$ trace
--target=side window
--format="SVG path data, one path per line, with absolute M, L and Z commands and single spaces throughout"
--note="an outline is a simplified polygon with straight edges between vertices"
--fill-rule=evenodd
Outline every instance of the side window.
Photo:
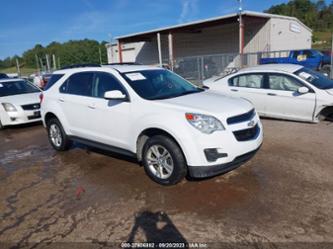
M 303 53 L 304 56 L 306 56 L 306 58 L 314 58 L 315 57 L 311 50 L 305 50 Z
M 45 87 L 44 86 L 44 91 L 48 90 L 51 87 L 60 79 L 65 75 L 63 74 L 52 74 L 52 75 L 48 81 Z
M 299 58 L 297 57 L 301 54 L 300 51 L 294 51 L 293 54 L 292 58 L 297 59 Z
M 269 74 L 268 79 L 268 88 L 274 90 L 293 91 L 297 91 L 297 89 L 303 86 L 298 80 L 290 76 L 279 74 Z
M 247 75 L 243 75 L 237 76 L 229 80 L 229 85 L 232 86 L 238 87 L 253 88 L 262 88 L 263 84 L 264 77 L 263 74 L 245 74 Z
M 98 72 L 96 72 L 95 75 L 93 89 L 93 97 L 103 98 L 105 93 L 105 92 L 109 91 L 118 90 L 124 93 L 125 92 L 124 89 L 121 84 L 115 77 L 108 73 Z
M 78 73 L 74 74 L 68 78 L 66 82 L 60 87 L 60 92 L 65 93 L 76 95 L 85 96 L 92 96 L 92 95 L 93 73 L 89 72 L 81 72 L 83 73 Z

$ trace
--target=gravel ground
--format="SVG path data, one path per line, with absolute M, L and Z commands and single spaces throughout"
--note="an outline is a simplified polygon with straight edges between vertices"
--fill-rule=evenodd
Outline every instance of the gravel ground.
M 77 144 L 70 151 L 62 153 L 55 152 L 48 143 L 45 130 L 41 125 L 10 128 L 0 131 L 0 248 L 47 248 L 50 242 L 59 242 L 51 246 L 59 248 L 92 248 L 120 247 L 122 242 L 201 242 L 203 248 L 333 248 L 333 123 L 307 124 L 263 119 L 265 134 L 263 147 L 251 161 L 232 172 L 206 180 L 186 181 L 171 187 L 162 187 L 152 182 L 145 174 L 143 168 L 131 159 L 101 151 L 89 149 L 82 145 Z

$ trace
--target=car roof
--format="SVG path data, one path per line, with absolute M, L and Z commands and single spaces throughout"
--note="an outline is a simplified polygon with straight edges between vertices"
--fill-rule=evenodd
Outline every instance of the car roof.
M 26 81 L 24 79 L 16 78 L 9 78 L 5 79 L 0 79 L 0 83 L 14 82 L 21 81 Z
M 289 73 L 293 73 L 303 68 L 303 66 L 294 64 L 268 64 L 264 65 L 260 65 L 252 67 L 245 68 L 238 71 L 238 73 L 241 73 L 255 71 L 281 71 Z
M 133 72 L 137 71 L 150 70 L 154 70 L 161 69 L 163 68 L 153 66 L 141 65 L 127 65 L 123 64 L 125 65 L 103 65 L 100 67 L 82 67 L 65 69 L 61 69 L 54 72 L 55 74 L 59 73 L 63 74 L 70 73 L 82 72 L 89 71 L 104 71 L 115 70 L 121 73 Z

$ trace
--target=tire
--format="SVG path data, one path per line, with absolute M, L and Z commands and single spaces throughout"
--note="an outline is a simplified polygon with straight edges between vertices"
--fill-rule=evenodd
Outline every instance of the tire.
M 68 150 L 71 146 L 72 142 L 68 137 L 64 131 L 64 130 L 61 124 L 57 118 L 52 118 L 47 122 L 47 126 L 48 138 L 50 143 L 55 150 L 60 151 L 64 151 Z
M 146 174 L 154 181 L 159 184 L 164 185 L 172 185 L 176 184 L 182 180 L 186 176 L 187 172 L 187 166 L 185 158 L 180 147 L 176 144 L 174 140 L 166 136 L 161 135 L 157 135 L 148 139 L 143 149 L 143 164 Z
M 330 76 L 331 70 L 331 66 L 329 65 L 324 65 L 322 66 L 320 71 L 323 73 L 327 74 L 329 78 Z

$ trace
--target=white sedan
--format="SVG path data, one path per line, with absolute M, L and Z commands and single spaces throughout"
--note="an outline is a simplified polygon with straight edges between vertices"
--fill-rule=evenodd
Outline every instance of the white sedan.
M 321 74 L 299 65 L 287 64 L 269 64 L 239 70 L 238 72 L 222 77 L 211 78 L 203 82 L 207 86 L 213 91 L 216 91 L 224 94 L 243 98 L 252 102 L 259 114 L 264 117 L 269 117 L 283 119 L 312 122 L 318 122 L 323 119 L 328 118 L 332 119 L 333 111 L 333 81 Z
M 20 79 L 4 79 L 0 81 L 0 129 L 5 126 L 16 125 L 27 123 L 35 122 L 41 120 L 40 107 L 40 102 L 39 97 L 41 93 L 40 89 L 32 84 L 24 80 Z

